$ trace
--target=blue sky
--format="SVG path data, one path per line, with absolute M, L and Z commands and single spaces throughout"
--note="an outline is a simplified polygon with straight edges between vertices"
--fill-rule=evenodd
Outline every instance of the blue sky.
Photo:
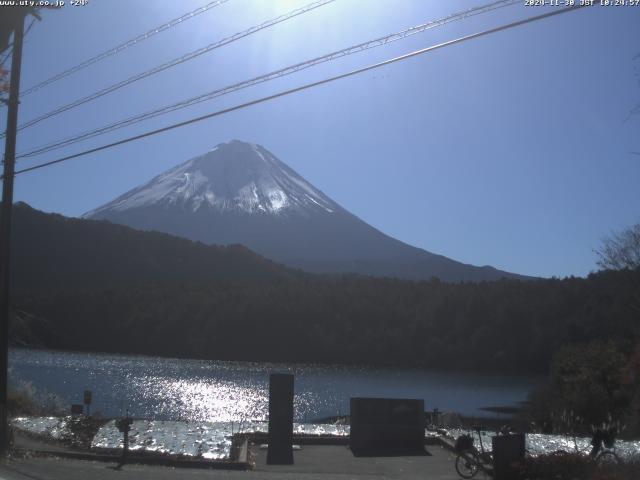
M 640 102 L 638 78 L 640 45 L 640 7 L 592 7 L 454 46 L 357 76 L 120 147 L 16 177 L 15 198 L 42 210 L 77 216 L 108 201 L 166 169 L 233 138 L 260 143 L 340 204 L 382 231 L 405 242 L 462 261 L 537 276 L 583 276 L 596 269 L 594 251 L 605 235 L 640 221 L 640 156 L 628 152 L 640 151 L 640 115 L 628 117 L 628 112 Z M 22 131 L 17 141 L 20 151 L 373 38 L 489 2 L 454 0 L 339 0 L 258 33 Z M 125 78 L 310 2 L 287 0 L 233 0 L 22 99 L 20 114 L 21 123 Z M 85 59 L 208 2 L 204 0 L 163 1 L 89 0 L 88 5 L 46 12 L 27 37 L 24 52 L 22 85 L 24 89 Z M 443 26 L 395 43 L 351 56 L 29 160 L 19 161 L 21 168 L 372 63 L 544 11 L 541 7 L 526 7 L 521 4 Z

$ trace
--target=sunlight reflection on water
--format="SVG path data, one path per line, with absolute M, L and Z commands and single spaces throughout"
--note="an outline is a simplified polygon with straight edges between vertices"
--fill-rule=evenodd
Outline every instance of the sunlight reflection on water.
M 228 422 L 236 420 L 261 420 L 265 418 L 268 402 L 268 389 L 258 385 L 247 386 L 228 381 L 200 379 L 169 379 L 161 377 L 148 376 L 134 379 L 133 383 L 143 400 L 149 401 L 159 397 L 162 399 L 157 414 L 161 417 L 170 417 L 175 416 L 175 412 L 180 412 L 179 419 Z
M 301 423 L 313 423 L 320 418 L 349 413 L 349 398 L 361 396 L 396 398 L 423 398 L 427 409 L 437 407 L 441 410 L 480 415 L 479 407 L 490 405 L 511 405 L 524 399 L 536 379 L 532 377 L 427 371 L 418 369 L 328 365 L 306 365 L 194 360 L 108 354 L 59 352 L 18 349 L 10 351 L 10 378 L 13 385 L 28 385 L 30 391 L 37 390 L 43 398 L 53 393 L 66 412 L 70 404 L 81 403 L 83 390 L 93 390 L 92 413 L 108 417 L 122 416 L 127 412 L 135 418 L 151 420 L 184 420 L 204 422 L 261 421 L 266 420 L 269 375 L 278 371 L 295 375 L 294 420 Z
M 231 446 L 231 437 L 232 433 L 257 432 L 268 432 L 268 423 L 260 422 L 234 423 L 230 422 L 187 422 L 138 420 L 133 422 L 130 434 L 131 449 L 159 453 L 176 454 L 213 459 L 228 458 Z M 115 425 L 115 421 L 111 421 L 101 428 L 92 442 L 92 448 L 116 449 L 122 448 L 123 441 L 122 436 Z M 294 424 L 294 433 L 304 433 L 318 435 L 334 435 L 341 436 L 348 435 L 349 428 L 344 426 L 300 424 Z
M 183 455 L 207 459 L 222 459 L 230 457 L 231 436 L 236 433 L 259 432 L 268 432 L 268 423 L 262 422 L 152 421 L 147 420 L 133 420 L 129 437 L 131 450 L 173 455 Z M 71 439 L 73 435 L 68 428 L 68 417 L 19 417 L 12 420 L 12 425 L 16 428 L 47 438 L 59 440 Z M 117 428 L 115 420 L 111 420 L 100 428 L 94 438 L 91 445 L 95 449 L 114 450 L 123 449 L 123 435 Z M 333 425 L 302 424 L 294 423 L 294 434 L 344 436 L 349 434 L 349 426 Z

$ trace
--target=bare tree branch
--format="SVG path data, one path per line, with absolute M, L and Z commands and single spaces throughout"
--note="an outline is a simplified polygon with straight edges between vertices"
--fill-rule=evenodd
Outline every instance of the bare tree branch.
M 598 258 L 597 265 L 603 269 L 611 269 L 615 270 L 640 268 L 640 223 L 632 226 L 620 232 L 615 233 L 604 239 L 600 248 L 595 251 Z

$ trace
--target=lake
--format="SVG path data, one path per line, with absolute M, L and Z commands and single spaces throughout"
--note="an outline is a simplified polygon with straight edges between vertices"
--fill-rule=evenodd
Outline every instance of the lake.
M 82 403 L 84 389 L 93 391 L 92 411 L 109 417 L 120 416 L 127 411 L 136 418 L 154 420 L 180 420 L 213 422 L 258 421 L 266 419 L 268 410 L 268 379 L 270 373 L 287 372 L 295 375 L 295 421 L 309 423 L 318 418 L 348 413 L 350 397 L 360 396 L 425 399 L 425 409 L 437 408 L 441 411 L 454 411 L 466 415 L 487 415 L 478 408 L 499 405 L 514 405 L 526 399 L 529 391 L 542 378 L 534 376 L 445 372 L 417 369 L 305 364 L 289 364 L 213 361 L 110 354 L 79 353 L 23 349 L 12 349 L 9 355 L 9 377 L 11 386 L 28 390 L 40 401 L 67 408 L 73 403 Z

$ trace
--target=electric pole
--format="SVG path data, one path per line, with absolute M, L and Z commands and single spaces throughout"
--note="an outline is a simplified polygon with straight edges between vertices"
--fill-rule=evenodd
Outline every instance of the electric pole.
M 25 15 L 16 15 L 13 33 L 13 49 L 12 56 L 5 145 L 4 156 L 2 201 L 0 219 L 0 267 L 1 271 L 0 282 L 0 427 L 0 453 L 5 453 L 9 446 L 10 437 L 9 432 L 7 404 L 8 374 L 8 344 L 10 312 L 10 248 L 15 162 L 20 75 Z

